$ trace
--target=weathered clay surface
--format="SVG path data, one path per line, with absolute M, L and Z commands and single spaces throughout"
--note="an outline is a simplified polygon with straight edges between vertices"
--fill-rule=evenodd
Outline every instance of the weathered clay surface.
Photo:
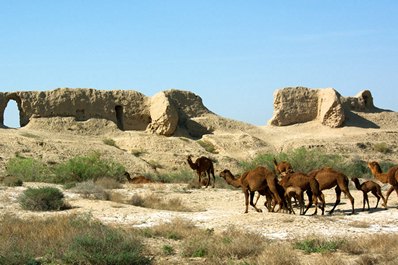
M 272 118 L 269 122 L 270 125 L 283 126 L 317 120 L 322 124 L 334 128 L 343 126 L 347 115 L 351 111 L 367 111 L 374 110 L 373 99 L 370 91 L 366 90 L 362 91 L 354 97 L 342 97 L 337 91 L 332 88 L 318 89 L 311 89 L 303 87 L 290 87 L 278 90 L 274 94 L 274 113 Z
M 60 88 L 52 91 L 24 91 L 0 93 L 0 126 L 4 127 L 4 112 L 9 100 L 15 100 L 18 106 L 20 114 L 20 124 L 22 127 L 28 124 L 31 119 L 40 118 L 63 117 L 72 117 L 77 121 L 86 121 L 93 118 L 109 120 L 113 122 L 122 130 L 137 130 L 142 131 L 146 130 L 153 133 L 169 136 L 175 132 L 178 126 L 182 126 L 186 129 L 184 125 L 189 118 L 197 117 L 205 113 L 211 113 L 203 105 L 201 98 L 191 92 L 186 91 L 172 90 L 161 92 L 152 97 L 148 97 L 139 92 L 130 90 L 116 90 L 108 91 L 92 89 L 82 89 Z

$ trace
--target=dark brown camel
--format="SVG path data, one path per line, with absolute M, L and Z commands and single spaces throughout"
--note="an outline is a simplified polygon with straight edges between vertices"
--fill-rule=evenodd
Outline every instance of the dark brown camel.
M 292 173 L 293 171 L 293 169 L 290 163 L 286 161 L 281 161 L 278 163 L 274 157 L 273 161 L 276 173 L 280 175 L 282 175 L 288 173 Z
M 220 177 L 224 179 L 228 184 L 236 188 L 242 188 L 242 184 L 241 179 L 243 175 L 238 177 L 235 177 L 227 168 L 220 173 Z M 268 210 L 270 213 L 271 209 L 271 205 L 273 197 L 268 187 L 263 191 L 257 191 L 259 192 L 256 200 L 257 201 L 253 204 L 256 205 L 260 196 L 262 195 L 266 197 L 266 201 L 264 205 Z
M 278 184 L 277 179 L 275 174 L 264 167 L 258 167 L 245 173 L 241 177 L 241 187 L 243 192 L 245 196 L 245 206 L 246 204 L 245 213 L 248 213 L 249 197 L 250 195 L 250 205 L 258 212 L 263 212 L 254 205 L 253 200 L 255 191 L 257 191 L 261 194 L 265 195 L 267 187 L 268 187 L 270 191 L 273 195 L 272 195 L 279 207 L 278 211 L 280 211 L 284 206 L 283 200 L 279 194 L 278 189 Z
M 143 176 L 139 176 L 131 178 L 130 174 L 126 171 L 124 174 L 126 177 L 129 183 L 134 184 L 138 184 L 153 183 L 154 181 Z
M 398 196 L 398 166 L 391 167 L 386 173 L 383 173 L 379 164 L 375 161 L 368 163 L 368 166 L 371 171 L 373 176 L 381 182 L 390 184 L 391 186 L 387 192 L 386 194 L 385 201 L 385 207 L 387 207 L 387 205 L 388 199 L 391 193 L 395 190 Z
M 329 167 L 326 167 L 321 169 L 315 170 L 307 174 L 311 177 L 315 177 L 319 184 L 320 191 L 335 187 L 336 197 L 336 201 L 334 205 L 329 214 L 333 213 L 336 207 L 340 202 L 341 196 L 341 192 L 344 192 L 350 201 L 352 206 L 352 210 L 351 214 L 355 214 L 354 203 L 354 199 L 349 190 L 349 180 L 347 176 L 342 173 L 335 170 Z M 323 207 L 325 206 L 325 202 L 323 202 Z
M 192 161 L 192 155 L 188 155 L 187 161 L 190 167 L 197 172 L 199 179 L 198 178 L 199 184 L 203 183 L 201 181 L 201 176 L 204 174 L 208 176 L 208 181 L 206 187 L 207 188 L 211 181 L 210 180 L 210 175 L 214 176 L 213 177 L 213 182 L 212 186 L 214 189 L 215 185 L 215 181 L 214 168 L 212 160 L 206 157 L 202 156 L 198 158 L 197 158 L 195 162 Z
M 322 216 L 324 213 L 324 197 L 322 193 L 318 182 L 315 177 L 311 177 L 305 174 L 300 172 L 296 172 L 292 173 L 291 172 L 285 174 L 280 182 L 281 185 L 286 189 L 291 186 L 295 187 L 299 187 L 302 191 L 307 193 L 309 202 L 304 212 L 300 212 L 300 214 L 305 214 L 313 202 L 315 205 L 315 210 L 313 214 L 317 214 L 318 206 L 317 208 L 318 202 L 318 198 L 321 202 Z
M 375 208 L 376 209 L 379 203 L 381 197 L 382 198 L 384 203 L 383 205 L 386 207 L 386 201 L 383 195 L 382 194 L 380 185 L 379 185 L 373 181 L 366 181 L 361 184 L 360 183 L 358 179 L 359 178 L 354 177 L 350 179 L 354 182 L 356 188 L 361 191 L 363 192 L 363 212 L 365 209 L 365 203 L 366 201 L 368 207 L 368 211 L 370 210 L 369 201 L 367 193 L 370 192 L 377 198 L 377 202 Z

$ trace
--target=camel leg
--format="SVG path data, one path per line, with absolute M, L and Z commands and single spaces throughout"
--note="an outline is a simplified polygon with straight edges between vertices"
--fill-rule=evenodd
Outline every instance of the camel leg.
M 213 183 L 212 188 L 215 188 L 215 181 L 214 168 L 211 172 L 213 177 Z M 210 176 L 209 179 L 210 181 Z
M 372 191 L 371 191 L 373 195 L 377 198 L 377 202 L 375 208 L 376 209 L 378 205 L 380 200 L 380 195 L 379 197 L 378 191 L 374 191 L 376 190 Z
M 253 204 L 256 205 L 257 205 L 257 203 L 261 195 L 262 194 L 258 193 L 256 199 L 255 203 Z M 266 205 L 266 204 L 265 203 L 265 205 Z
M 387 209 L 387 204 L 386 200 L 381 191 L 380 189 L 379 194 L 379 195 L 383 201 L 385 209 L 386 207 Z
M 245 212 L 243 213 L 248 213 L 249 196 L 249 190 L 245 190 L 245 189 L 243 190 L 245 197 Z
M 330 212 L 329 213 L 330 216 L 334 211 L 337 205 L 340 203 L 341 199 L 341 189 L 337 186 L 335 189 L 336 196 L 336 200 L 334 205 Z
M 318 206 L 318 202 L 317 197 L 315 194 L 313 194 L 312 199 L 315 206 L 315 210 L 313 214 L 313 215 L 317 215 Z
M 312 205 L 313 201 L 312 200 L 312 192 L 309 190 L 306 191 L 308 198 L 308 203 L 304 212 L 303 215 L 305 215 L 305 214 Z
M 388 199 L 391 193 L 394 191 L 394 187 L 392 185 L 387 192 L 386 195 L 385 199 L 385 203 L 384 207 L 387 208 L 387 205 Z
M 346 187 L 341 191 L 343 191 L 345 195 L 349 198 L 350 201 L 352 206 L 352 210 L 351 214 L 355 214 L 354 202 L 354 198 L 353 197 L 350 193 L 348 189 L 348 187 Z
M 365 211 L 365 203 L 367 203 L 368 207 L 368 212 L 370 208 L 369 206 L 369 202 L 367 193 L 364 192 L 363 195 L 363 207 L 362 211 Z
M 210 174 L 211 173 L 207 172 L 208 180 L 206 187 L 207 188 L 209 186 L 210 182 Z M 214 184 L 213 183 L 213 185 L 214 185 Z
M 323 214 L 324 216 L 325 204 L 325 200 L 324 195 L 321 191 L 319 195 L 318 193 L 318 197 L 321 203 L 322 216 Z
M 262 210 L 257 208 L 253 202 L 255 192 L 250 191 L 250 205 L 255 208 L 256 211 L 258 212 L 262 212 Z

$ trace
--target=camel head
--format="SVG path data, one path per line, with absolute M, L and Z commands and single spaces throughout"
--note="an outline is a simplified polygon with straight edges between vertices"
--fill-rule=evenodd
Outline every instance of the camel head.
M 372 172 L 381 173 L 382 173 L 381 167 L 380 166 L 378 162 L 374 161 L 372 162 L 368 162 L 367 164 L 369 168 Z
M 231 174 L 230 170 L 226 169 L 221 172 L 220 173 L 220 177 L 224 178 L 225 180 L 227 176 L 232 176 L 232 172 Z

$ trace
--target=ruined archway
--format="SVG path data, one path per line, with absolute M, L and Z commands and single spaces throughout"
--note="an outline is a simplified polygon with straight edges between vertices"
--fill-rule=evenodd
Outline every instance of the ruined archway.
M 22 127 L 21 122 L 21 115 L 20 98 L 10 97 L 7 102 L 4 111 L 3 109 L 2 125 L 8 128 L 18 128 Z
M 124 130 L 124 124 L 123 117 L 124 115 L 123 110 L 123 106 L 118 105 L 116 106 L 115 107 L 116 119 L 118 128 L 121 130 Z

